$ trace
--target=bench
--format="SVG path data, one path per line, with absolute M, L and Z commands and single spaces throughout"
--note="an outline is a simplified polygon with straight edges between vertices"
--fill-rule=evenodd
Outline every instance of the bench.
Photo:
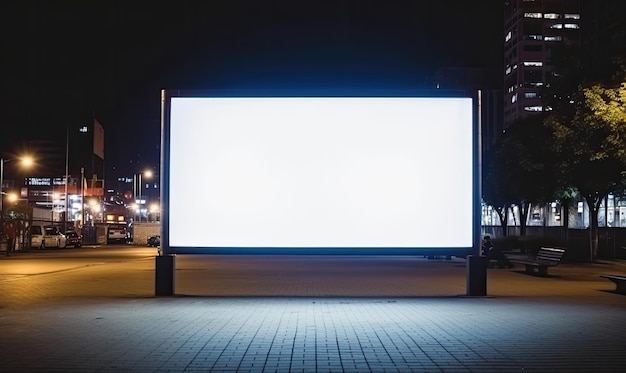
M 565 252 L 565 249 L 557 248 L 541 247 L 535 256 L 532 256 L 524 258 L 508 258 L 508 261 L 525 265 L 526 273 L 535 274 L 542 276 L 547 276 L 548 267 L 555 266 L 559 264 Z
M 608 279 L 612 281 L 616 284 L 616 288 L 615 292 L 621 294 L 625 294 L 626 296 L 626 276 L 612 275 L 600 275 L 600 277 Z

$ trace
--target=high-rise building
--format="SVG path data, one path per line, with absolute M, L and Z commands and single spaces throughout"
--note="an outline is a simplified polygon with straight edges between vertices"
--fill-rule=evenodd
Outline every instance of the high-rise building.
M 553 63 L 552 54 L 558 47 L 568 46 L 570 51 L 580 52 L 581 28 L 581 0 L 505 0 L 504 31 L 504 128 L 508 127 L 516 120 L 523 117 L 552 110 L 543 95 L 546 82 L 550 81 L 554 74 L 559 74 L 558 67 Z

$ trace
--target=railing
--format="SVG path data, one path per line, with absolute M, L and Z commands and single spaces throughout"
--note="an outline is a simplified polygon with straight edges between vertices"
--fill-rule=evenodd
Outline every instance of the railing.
M 598 257 L 608 259 L 626 259 L 626 227 L 598 227 Z M 526 236 L 541 237 L 557 240 L 577 241 L 583 247 L 578 249 L 583 251 L 588 250 L 589 244 L 589 229 L 579 229 L 560 227 L 526 226 Z M 481 235 L 490 235 L 492 238 L 503 237 L 503 230 L 501 226 L 481 226 Z M 507 236 L 520 236 L 520 226 L 509 226 L 507 229 Z M 578 250 L 573 246 L 570 250 L 573 251 Z

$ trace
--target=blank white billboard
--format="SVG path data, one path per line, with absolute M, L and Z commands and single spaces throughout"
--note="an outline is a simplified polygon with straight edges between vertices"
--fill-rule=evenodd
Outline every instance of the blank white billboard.
M 473 105 L 472 98 L 364 97 L 172 97 L 169 109 L 169 170 L 167 204 L 169 246 L 195 248 L 467 248 L 473 245 Z

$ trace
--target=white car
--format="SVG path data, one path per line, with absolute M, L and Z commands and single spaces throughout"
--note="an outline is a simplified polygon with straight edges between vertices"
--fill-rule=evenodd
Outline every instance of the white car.
M 107 243 L 113 243 L 117 242 L 118 243 L 127 241 L 127 231 L 125 226 L 117 225 L 112 225 L 107 228 Z
M 49 225 L 33 225 L 30 227 L 31 241 L 31 247 L 40 248 L 65 248 L 67 243 L 66 237 L 61 233 L 58 227 Z

